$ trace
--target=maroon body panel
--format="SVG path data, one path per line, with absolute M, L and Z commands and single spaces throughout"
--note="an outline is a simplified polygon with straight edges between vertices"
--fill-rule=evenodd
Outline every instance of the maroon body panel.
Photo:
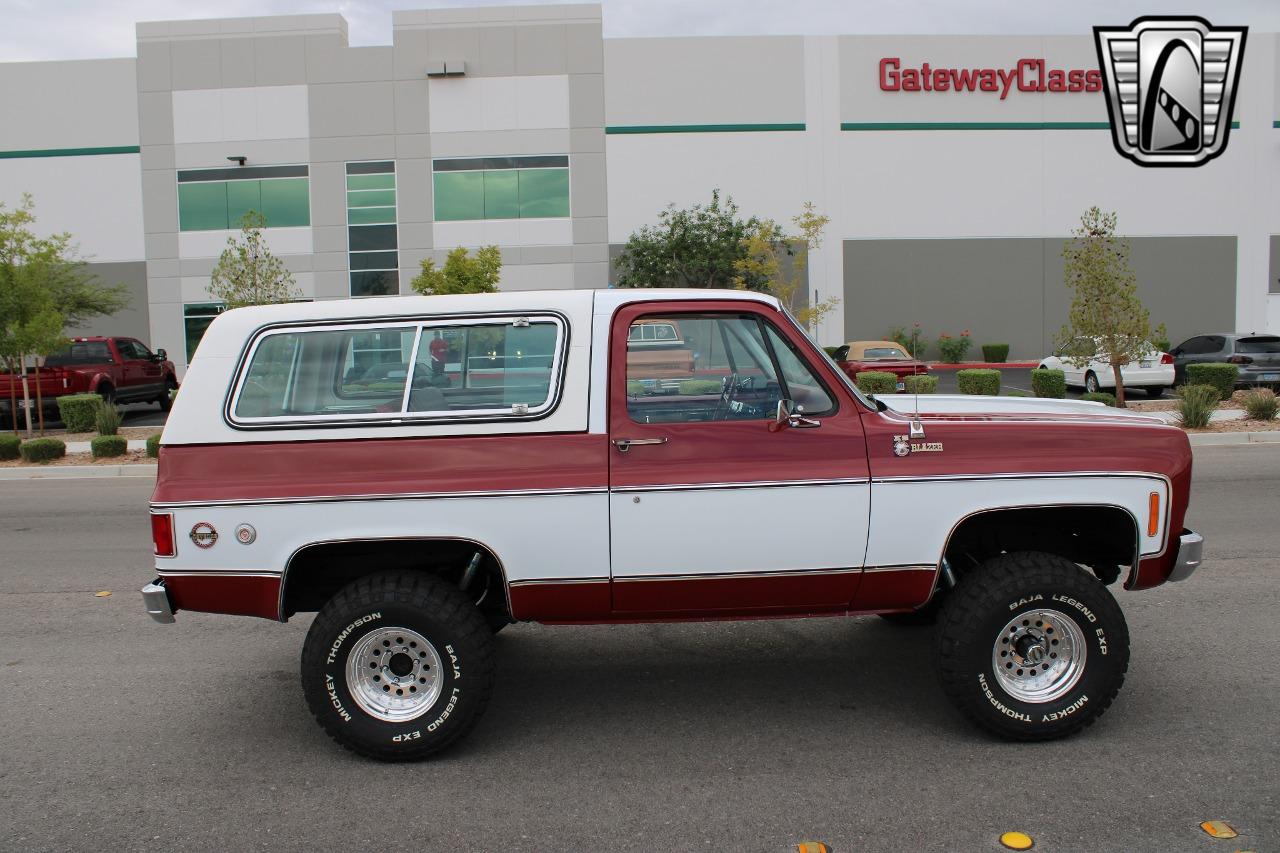
M 615 612 L 621 616 L 633 616 L 640 613 L 655 615 L 741 613 L 762 611 L 781 614 L 811 612 L 817 609 L 829 612 L 846 612 L 858 586 L 859 571 L 738 576 L 698 576 L 675 578 L 618 578 L 614 580 Z
M 931 596 L 936 580 L 936 572 L 917 569 L 877 569 L 863 573 L 851 610 L 862 613 L 908 610 L 925 604 Z
M 153 502 L 214 501 L 524 490 L 602 489 L 607 486 L 607 441 L 601 434 L 550 434 L 249 443 L 222 445 L 166 445 L 161 455 Z
M 279 606 L 280 578 L 273 576 L 208 574 L 204 575 L 172 575 L 164 577 L 165 586 L 176 609 L 225 614 L 256 616 L 273 620 L 280 619 Z
M 609 621 L 611 609 L 610 598 L 610 585 L 607 577 L 585 581 L 577 580 L 567 580 L 559 582 L 516 582 L 511 584 L 509 591 L 512 614 L 517 621 L 561 622 L 565 623 Z

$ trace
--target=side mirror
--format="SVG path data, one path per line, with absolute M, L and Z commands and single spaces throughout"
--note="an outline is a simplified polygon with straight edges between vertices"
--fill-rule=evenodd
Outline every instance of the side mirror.
M 167 360 L 167 351 L 163 348 L 158 348 L 155 353 L 156 360 L 161 361 Z
M 790 428 L 815 428 L 821 425 L 820 421 L 803 417 L 803 406 L 797 404 L 791 399 L 782 399 L 778 402 L 776 418 L 769 425 L 769 431 L 776 432 Z
M 834 361 L 844 361 L 848 359 L 849 347 L 847 344 L 841 346 L 836 349 L 832 357 Z

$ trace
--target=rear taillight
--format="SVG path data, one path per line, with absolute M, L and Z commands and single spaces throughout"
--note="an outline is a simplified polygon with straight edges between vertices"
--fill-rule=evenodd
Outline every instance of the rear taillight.
M 173 514 L 153 514 L 151 516 L 151 523 L 153 538 L 154 554 L 159 557 L 172 557 L 176 555 Z
M 1160 364 L 1165 365 L 1171 365 L 1175 363 L 1172 355 L 1168 353 L 1162 353 L 1160 359 Z
M 1230 363 L 1235 364 L 1249 364 L 1254 361 L 1251 357 L 1239 355 L 1232 355 L 1226 360 Z

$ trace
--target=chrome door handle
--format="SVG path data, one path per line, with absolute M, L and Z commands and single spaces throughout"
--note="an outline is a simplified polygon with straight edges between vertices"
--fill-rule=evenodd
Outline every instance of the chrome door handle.
M 654 438 L 630 439 L 617 439 L 613 440 L 613 444 L 618 448 L 619 452 L 625 453 L 632 445 L 660 445 L 668 442 L 668 437 L 658 437 Z

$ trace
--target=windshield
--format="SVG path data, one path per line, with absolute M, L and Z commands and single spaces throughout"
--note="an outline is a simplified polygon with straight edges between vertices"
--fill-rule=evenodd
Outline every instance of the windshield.
M 874 347 L 865 349 L 863 360 L 879 360 L 906 359 L 910 357 L 902 350 L 895 347 Z

